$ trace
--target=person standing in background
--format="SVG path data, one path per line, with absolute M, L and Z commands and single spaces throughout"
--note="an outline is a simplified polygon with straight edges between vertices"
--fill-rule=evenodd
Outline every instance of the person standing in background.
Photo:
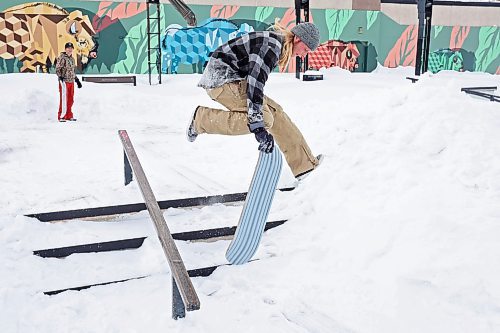
M 58 118 L 59 122 L 72 121 L 76 121 L 72 112 L 72 108 L 74 100 L 74 83 L 76 82 L 78 88 L 82 88 L 82 85 L 75 73 L 75 63 L 72 55 L 74 48 L 73 43 L 69 42 L 65 44 L 65 51 L 57 58 L 56 71 L 59 80 L 59 90 L 60 100 L 58 114 Z

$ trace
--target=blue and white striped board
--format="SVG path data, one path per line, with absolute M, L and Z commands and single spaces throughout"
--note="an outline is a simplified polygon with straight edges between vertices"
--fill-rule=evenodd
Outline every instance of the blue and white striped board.
M 260 152 L 258 161 L 240 218 L 234 237 L 226 253 L 227 260 L 232 264 L 243 264 L 249 261 L 255 253 L 259 245 L 266 223 L 282 168 L 282 156 L 279 149 L 276 145 L 272 153 L 268 153 Z

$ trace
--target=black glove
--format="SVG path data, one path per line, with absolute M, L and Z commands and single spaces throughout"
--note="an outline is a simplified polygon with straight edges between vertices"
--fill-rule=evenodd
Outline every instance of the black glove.
M 266 129 L 262 127 L 258 127 L 260 128 L 257 128 L 252 131 L 255 135 L 256 140 L 260 143 L 258 149 L 263 152 L 267 153 L 271 153 L 273 151 L 274 147 L 274 139 L 272 135 L 268 133 Z
M 75 77 L 75 81 L 76 83 L 78 88 L 82 88 L 82 85 L 79 79 L 77 78 L 79 77 Z

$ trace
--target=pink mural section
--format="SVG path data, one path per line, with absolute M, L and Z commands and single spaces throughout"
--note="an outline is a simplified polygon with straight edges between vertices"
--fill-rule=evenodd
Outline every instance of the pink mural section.
M 210 17 L 213 18 L 217 18 L 228 19 L 234 16 L 236 13 L 240 8 L 240 6 L 222 5 L 213 5 L 210 11 Z
M 147 9 L 147 3 L 119 3 L 111 1 L 101 1 L 98 10 L 92 21 L 92 24 L 96 32 L 102 31 L 109 26 L 119 21 L 119 20 L 131 17 L 143 12 Z
M 454 26 L 451 33 L 450 42 L 450 49 L 458 49 L 462 48 L 464 42 L 468 35 L 470 31 L 470 27 L 468 26 Z
M 417 25 L 411 25 L 406 28 L 398 39 L 393 47 L 390 51 L 384 62 L 384 66 L 393 68 L 400 65 L 405 66 L 415 66 L 416 50 L 418 35 L 418 29 Z
M 296 17 L 295 10 L 294 8 L 290 8 L 285 12 L 283 16 L 280 20 L 281 25 L 288 29 L 289 29 L 293 28 L 296 24 Z M 309 16 L 309 22 L 314 22 L 313 20 L 312 13 L 310 13 Z M 302 11 L 302 15 L 301 20 L 305 22 L 305 18 Z

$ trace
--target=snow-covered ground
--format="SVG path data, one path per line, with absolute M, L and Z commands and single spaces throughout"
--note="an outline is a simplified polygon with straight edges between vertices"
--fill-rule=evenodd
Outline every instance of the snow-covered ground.
M 19 74 L 0 75 L 0 332 L 326 332 L 500 332 L 500 104 L 470 97 L 460 91 L 460 87 L 500 85 L 500 77 L 482 73 L 442 72 L 436 75 L 424 75 L 415 85 L 405 79 L 413 70 L 380 68 L 371 74 L 351 73 L 336 69 L 325 71 L 325 81 L 302 82 L 287 74 L 271 74 L 265 92 L 280 103 L 304 134 L 314 153 L 327 156 L 321 166 L 293 192 L 277 193 L 269 220 L 288 218 L 287 224 L 267 232 L 255 257 L 263 259 L 240 266 L 222 266 L 209 277 L 192 279 L 201 301 L 201 309 L 178 321 L 171 320 L 171 276 L 154 229 L 145 212 L 112 221 L 75 221 L 50 224 L 27 218 L 23 214 L 139 202 L 143 201 L 136 183 L 123 187 L 123 153 L 117 130 L 127 129 L 158 200 L 246 191 L 258 156 L 257 144 L 252 136 L 230 137 L 201 135 L 194 144 L 186 142 L 184 131 L 194 106 L 200 104 L 217 106 L 196 84 L 200 75 L 165 76 L 163 85 L 150 87 L 142 76 L 138 86 L 84 83 L 84 88 L 76 91 L 75 123 L 59 123 L 55 120 L 58 101 L 56 76 Z M 197 209 L 171 209 L 164 212 L 172 232 L 235 225 L 242 206 L 216 205 Z M 45 259 L 31 255 L 33 250 L 150 235 L 139 250 L 73 255 L 65 259 Z M 210 243 L 177 243 L 188 269 L 225 263 L 224 253 L 229 241 Z M 148 278 L 45 297 L 46 291 L 147 275 Z M 279 184 L 290 184 L 294 178 L 286 165 Z

